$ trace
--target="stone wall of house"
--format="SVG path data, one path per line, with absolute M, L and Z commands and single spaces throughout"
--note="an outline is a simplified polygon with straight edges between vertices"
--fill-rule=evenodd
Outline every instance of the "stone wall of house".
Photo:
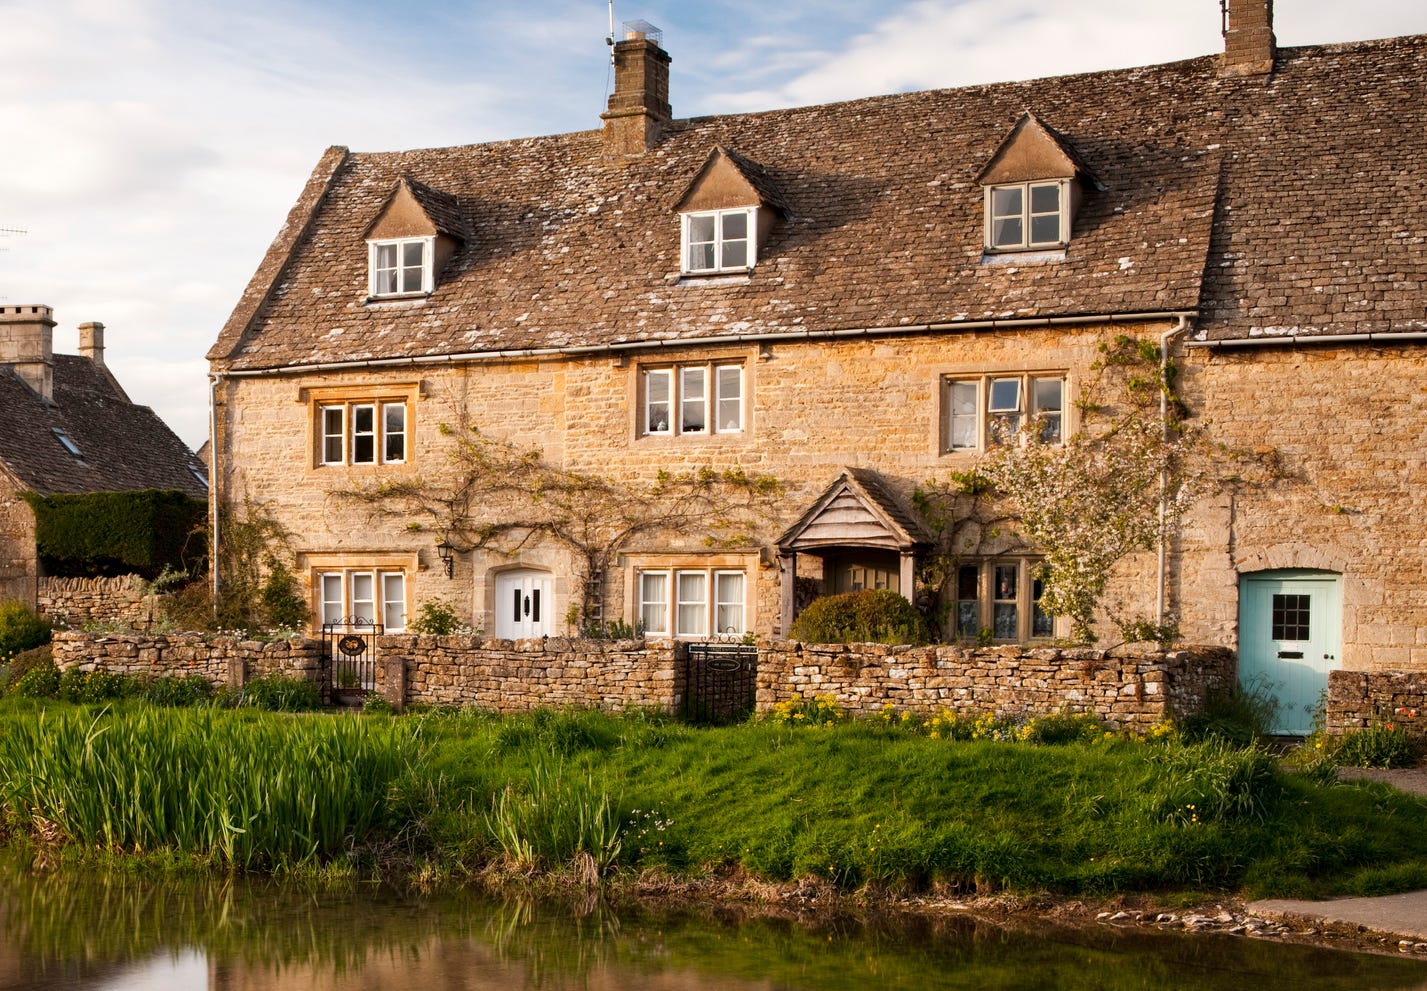
M 3 473 L 0 473 L 0 601 L 18 601 L 31 608 L 35 607 L 37 563 L 35 548 L 34 519 L 32 511 Z
M 1351 730 L 1383 725 L 1389 723 L 1405 726 L 1412 732 L 1427 733 L 1427 672 L 1382 671 L 1367 672 L 1334 671 L 1329 673 L 1325 730 L 1335 735 Z
M 1310 569 L 1342 575 L 1342 650 L 1335 660 L 1345 670 L 1362 672 L 1427 671 L 1427 599 L 1424 595 L 1427 549 L 1416 521 L 1427 519 L 1427 486 L 1420 484 L 1427 464 L 1422 428 L 1427 411 L 1427 345 L 1388 346 L 1377 340 L 1370 343 L 1195 349 L 1184 360 L 1180 383 L 1214 440 L 1233 450 L 1274 456 L 1282 463 L 1278 476 L 1263 484 L 1242 484 L 1204 501 L 1192 516 L 1181 541 L 1173 603 L 1195 641 L 1238 644 L 1239 576 L 1265 570 Z M 1226 461 L 1220 467 L 1231 474 L 1235 467 Z
M 1089 713 L 1115 728 L 1143 731 L 1166 718 L 1200 711 L 1209 692 L 1234 684 L 1235 656 L 1225 648 L 1205 647 L 1171 651 L 1066 649 L 1023 647 L 892 647 L 877 645 L 819 645 L 780 641 L 760 651 L 758 674 L 758 707 L 762 712 L 787 699 L 831 694 L 845 711 L 869 716 L 889 704 L 899 711 L 926 713 L 947 709 L 963 714 Z
M 67 577 L 43 577 L 38 580 L 37 609 L 52 621 L 75 628 L 91 623 L 122 625 L 135 629 L 146 629 L 158 614 L 158 597 L 145 594 L 145 582 L 135 574 L 125 576 L 79 578 Z
M 447 579 L 434 552 L 439 530 L 408 528 L 409 518 L 384 519 L 339 498 L 342 491 L 415 478 L 439 482 L 450 472 L 451 429 L 469 425 L 524 448 L 540 448 L 551 463 L 637 487 L 652 482 L 660 471 L 737 468 L 776 476 L 787 488 L 779 512 L 763 524 L 750 554 L 710 547 L 706 532 L 645 536 L 633 542 L 605 576 L 606 619 L 637 620 L 636 571 L 658 557 L 665 567 L 736 567 L 748 574 L 747 624 L 765 639 L 787 632 L 779 629 L 780 575 L 774 559 L 757 554 L 799 517 L 848 464 L 874 469 L 906 500 L 919 483 L 973 466 L 975 453 L 943 453 L 944 382 L 947 376 L 1038 372 L 1067 375 L 1066 414 L 1071 426 L 1078 414 L 1072 401 L 1092 373 L 1101 340 L 1124 333 L 1158 336 L 1169 324 L 1037 328 L 1000 332 L 970 331 L 702 347 L 668 346 L 627 355 L 490 361 L 466 366 L 434 366 L 226 380 L 220 389 L 221 419 L 217 451 L 219 496 L 231 506 L 262 504 L 295 539 L 299 577 L 310 592 L 323 568 L 380 566 L 407 556 L 409 614 L 431 599 L 450 599 L 463 620 L 491 635 L 495 632 L 494 570 L 525 566 L 549 570 L 556 577 L 555 634 L 571 633 L 563 621 L 573 597 L 577 563 L 567 549 L 532 541 L 511 557 L 498 552 L 457 554 L 453 578 Z M 641 436 L 641 376 L 645 368 L 704 362 L 740 364 L 744 370 L 744 428 L 740 433 L 673 436 Z M 322 466 L 315 453 L 314 392 L 359 401 L 381 388 L 415 395 L 408 425 L 410 454 L 403 465 Z M 1146 570 L 1138 561 L 1111 592 L 1123 615 L 1149 614 L 1154 606 L 1153 555 Z M 983 532 L 977 551 L 991 556 L 1018 550 L 1003 526 Z M 816 559 L 806 554 L 798 568 L 816 574 Z
M 391 701 L 447 706 L 471 706 L 490 711 L 508 713 L 547 707 L 590 707 L 616 711 L 631 705 L 675 710 L 679 688 L 676 684 L 676 643 L 649 641 L 603 641 L 563 638 L 511 641 L 465 636 L 431 636 L 390 635 L 377 638 L 381 659 L 379 685 Z M 404 677 L 404 686 L 394 683 Z
M 255 677 L 275 675 L 319 682 L 322 671 L 322 642 L 301 638 L 267 643 L 222 637 L 209 638 L 195 632 L 164 635 L 125 635 L 95 634 L 76 631 L 56 631 L 53 641 L 54 660 L 59 669 L 104 670 L 119 674 L 161 677 L 199 674 L 214 684 L 239 687 Z

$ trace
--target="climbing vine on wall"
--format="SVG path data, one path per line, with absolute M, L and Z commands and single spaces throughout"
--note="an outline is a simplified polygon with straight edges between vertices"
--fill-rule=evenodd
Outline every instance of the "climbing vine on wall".
M 450 440 L 448 469 L 437 478 L 414 477 L 332 494 L 339 499 L 366 505 L 376 516 L 401 521 L 407 529 L 431 530 L 459 550 L 489 549 L 513 555 L 532 541 L 546 539 L 571 550 L 582 568 L 577 577 L 584 620 L 598 614 L 601 578 L 619 554 L 640 536 L 653 533 L 698 535 L 706 546 L 732 548 L 751 546 L 759 523 L 771 518 L 784 489 L 774 476 L 749 474 L 739 468 L 717 469 L 705 467 L 679 472 L 661 470 L 648 480 L 630 482 L 553 465 L 539 448 L 524 448 L 484 434 L 472 425 L 442 425 L 441 433 Z

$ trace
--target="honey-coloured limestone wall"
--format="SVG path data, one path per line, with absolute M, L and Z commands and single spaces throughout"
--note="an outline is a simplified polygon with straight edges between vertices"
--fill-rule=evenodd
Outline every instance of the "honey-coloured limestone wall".
M 748 627 L 764 639 L 786 634 L 779 614 L 780 577 L 771 545 L 847 466 L 873 468 L 906 504 L 919 484 L 974 466 L 976 454 L 943 452 L 943 389 L 947 376 L 1035 372 L 1066 375 L 1067 428 L 1075 429 L 1074 399 L 1093 372 L 1101 341 L 1126 333 L 1157 338 L 1171 323 L 1160 323 L 1041 327 L 1022 330 L 945 332 L 720 346 L 668 346 L 627 353 L 224 379 L 218 391 L 217 498 L 235 510 L 251 499 L 292 534 L 300 578 L 311 596 L 319 559 L 362 565 L 386 555 L 403 555 L 413 568 L 408 573 L 408 614 L 437 597 L 453 602 L 462 620 L 490 635 L 495 629 L 492 571 L 525 565 L 549 570 L 557 580 L 556 614 L 562 621 L 576 592 L 577 562 L 569 548 L 532 540 L 513 557 L 499 552 L 458 553 L 448 580 L 434 552 L 440 536 L 429 520 L 381 518 L 341 497 L 342 492 L 415 479 L 450 483 L 452 434 L 473 428 L 522 448 L 539 448 L 549 463 L 639 489 L 666 472 L 735 468 L 776 477 L 786 489 L 776 513 L 761 524 L 740 566 L 748 573 Z M 743 367 L 743 429 L 738 433 L 648 437 L 640 432 L 642 371 L 649 367 L 735 362 Z M 409 455 L 402 465 L 322 466 L 308 395 L 314 389 L 342 391 L 355 401 L 377 389 L 411 385 L 416 396 L 408 420 Z M 644 535 L 620 550 L 626 555 L 604 577 L 604 618 L 636 621 L 632 557 L 659 553 L 687 568 L 729 551 L 710 547 L 707 532 Z M 1116 602 L 1126 614 L 1148 614 L 1155 604 L 1153 558 L 1129 563 L 1115 585 Z M 990 556 L 1016 548 L 1009 536 L 986 533 L 976 552 Z M 553 633 L 572 633 L 561 621 Z
M 1239 576 L 1263 570 L 1306 569 L 1342 575 L 1342 650 L 1336 661 L 1341 670 L 1362 672 L 1427 671 L 1427 466 L 1427 389 L 1427 345 L 1362 343 L 1190 350 L 1184 361 L 1183 388 L 1214 441 L 1228 449 L 1270 456 L 1280 461 L 1279 475 L 1266 485 L 1237 485 L 1202 502 L 1189 517 L 1174 560 L 1172 597 L 1181 616 L 1184 635 L 1196 641 L 1238 646 Z

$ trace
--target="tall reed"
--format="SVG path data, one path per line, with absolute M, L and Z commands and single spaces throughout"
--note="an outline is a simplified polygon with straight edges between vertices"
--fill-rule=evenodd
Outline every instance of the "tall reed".
M 241 868 L 292 866 L 325 859 L 385 828 L 385 799 L 389 784 L 409 765 L 417 745 L 412 725 L 340 719 L 262 717 L 211 710 L 166 710 L 146 708 L 130 711 L 46 711 L 10 722 L 0 740 L 0 801 L 19 823 L 54 832 L 73 842 L 126 851 L 175 850 Z
M 620 820 L 609 795 L 589 769 L 568 771 L 560 757 L 538 749 L 528 751 L 528 764 L 522 788 L 512 781 L 495 795 L 486 825 L 509 865 L 524 870 L 559 867 L 582 854 L 596 875 L 603 874 L 618 857 L 621 847 Z

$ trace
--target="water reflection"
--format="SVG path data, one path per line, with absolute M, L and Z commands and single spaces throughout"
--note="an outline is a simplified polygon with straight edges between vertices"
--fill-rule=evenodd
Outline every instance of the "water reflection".
M 860 922 L 846 919 L 815 924 L 704 911 L 615 913 L 600 905 L 552 905 L 457 896 L 426 898 L 363 885 L 336 892 L 249 878 L 188 883 L 154 882 L 128 875 L 33 874 L 13 869 L 0 873 L 0 989 L 123 991 L 373 991 L 394 989 L 492 991 L 522 988 L 630 991 L 943 989 L 1238 989 L 1295 991 L 1427 988 L 1427 963 L 1405 959 L 1350 954 L 1225 937 L 1188 937 L 1109 930 L 1021 932 L 967 917 Z

